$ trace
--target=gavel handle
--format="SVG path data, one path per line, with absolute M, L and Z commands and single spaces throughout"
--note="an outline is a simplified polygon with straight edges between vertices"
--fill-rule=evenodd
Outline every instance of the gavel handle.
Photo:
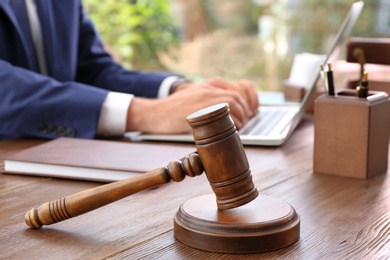
M 193 177 L 202 174 L 203 167 L 198 155 L 195 153 L 188 156 L 181 161 L 173 161 L 169 163 L 167 167 L 158 168 L 149 172 L 125 179 L 120 181 L 107 184 L 73 194 L 60 199 L 42 204 L 39 208 L 32 208 L 25 216 L 25 222 L 29 227 L 37 229 L 44 225 L 50 225 L 80 215 L 111 203 L 141 191 L 167 183 L 173 180 L 178 182 L 183 180 L 186 175 Z

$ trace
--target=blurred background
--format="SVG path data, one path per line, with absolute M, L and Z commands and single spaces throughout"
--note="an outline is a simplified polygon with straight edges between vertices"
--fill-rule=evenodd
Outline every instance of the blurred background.
M 353 0 L 151 0 L 84 0 L 85 9 L 101 34 L 108 50 L 116 60 L 131 69 L 140 70 L 170 71 L 184 75 L 194 80 L 220 75 L 229 81 L 245 78 L 255 81 L 261 90 L 281 90 L 282 81 L 288 78 L 292 62 L 295 54 L 303 52 L 326 54 L 353 1 Z M 390 0 L 366 0 L 362 13 L 352 32 L 353 37 L 388 37 L 390 33 Z M 343 51 L 338 58 L 343 59 Z

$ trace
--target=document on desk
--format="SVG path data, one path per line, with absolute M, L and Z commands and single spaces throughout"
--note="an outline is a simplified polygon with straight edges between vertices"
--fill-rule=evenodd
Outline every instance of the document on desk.
M 13 174 L 31 175 L 84 180 L 107 182 L 117 181 L 153 170 L 160 167 L 165 167 L 171 161 L 180 159 L 191 153 L 196 151 L 195 146 L 189 145 L 181 145 L 121 142 L 122 141 L 93 140 L 87 139 L 65 138 L 58 138 L 7 156 L 4 160 L 4 173 Z

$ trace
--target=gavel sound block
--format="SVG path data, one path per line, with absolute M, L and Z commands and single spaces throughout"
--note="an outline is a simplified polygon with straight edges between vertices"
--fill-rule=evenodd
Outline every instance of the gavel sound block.
M 293 207 L 283 201 L 259 194 L 252 180 L 252 176 L 244 149 L 233 122 L 229 115 L 229 109 L 227 104 L 219 104 L 198 111 L 186 118 L 194 131 L 194 138 L 198 154 L 191 154 L 181 161 L 172 161 L 167 167 L 163 167 L 144 174 L 77 193 L 58 200 L 41 205 L 38 209 L 34 208 L 27 212 L 25 218 L 27 225 L 34 228 L 39 228 L 43 225 L 49 225 L 90 211 L 140 191 L 167 183 L 171 180 L 180 181 L 187 175 L 193 177 L 205 172 L 214 194 L 193 198 L 182 204 L 174 218 L 174 234 L 177 239 L 188 246 L 208 251 L 226 253 L 253 253 L 273 250 L 285 247 L 293 243 L 299 238 L 300 228 L 300 219 Z

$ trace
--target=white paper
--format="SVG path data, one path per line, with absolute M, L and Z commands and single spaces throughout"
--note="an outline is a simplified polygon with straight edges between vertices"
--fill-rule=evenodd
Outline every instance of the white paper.
M 301 86 L 307 89 L 313 86 L 320 70 L 320 66 L 325 60 L 326 56 L 322 55 L 307 53 L 303 53 L 299 54 L 296 54 L 294 58 L 293 64 L 291 69 L 289 79 L 288 78 L 289 83 L 294 85 Z

